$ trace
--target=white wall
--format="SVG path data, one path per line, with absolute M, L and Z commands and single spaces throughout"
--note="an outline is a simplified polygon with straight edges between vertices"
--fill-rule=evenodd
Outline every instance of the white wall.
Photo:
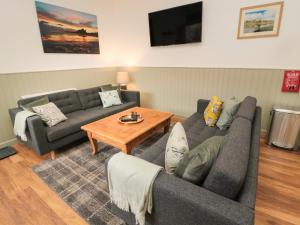
M 299 57 L 300 47 L 299 41 L 300 37 L 300 31 L 298 23 L 298 18 L 300 6 L 300 1 L 292 0 L 285 0 L 285 4 L 281 29 L 280 37 L 270 38 L 240 40 L 236 39 L 240 7 L 272 2 L 272 0 L 225 0 L 204 0 L 203 19 L 203 43 L 161 47 L 150 47 L 148 20 L 148 13 L 154 11 L 194 2 L 195 0 L 93 0 L 39 0 L 49 3 L 97 15 L 100 39 L 100 55 L 68 54 L 44 54 L 42 47 L 34 0 L 2 0 L 0 11 L 0 25 L 1 29 L 0 42 L 0 74 L 7 73 L 77 69 L 113 66 L 175 67 L 252 68 L 261 68 L 300 69 Z
M 225 0 L 203 0 L 203 30 L 202 43 L 162 47 L 150 47 L 148 20 L 148 12 L 150 12 L 189 3 L 196 2 L 195 0 L 154 0 L 150 1 L 146 0 L 117 0 L 115 5 L 116 15 L 115 27 L 119 30 L 116 43 L 118 44 L 118 65 L 125 66 L 168 67 L 178 67 L 249 68 L 257 68 L 300 69 L 299 55 L 300 49 L 299 39 L 300 41 L 299 17 L 300 1 L 294 0 L 285 0 L 280 37 L 242 40 L 237 40 L 237 32 L 240 8 L 246 6 L 257 5 L 265 3 L 276 2 L 275 0 Z
M 98 23 L 100 43 L 100 55 L 69 54 L 45 54 L 43 51 L 34 0 L 1 0 L 0 17 L 0 26 L 1 30 L 0 41 L 0 73 L 30 72 L 37 71 L 62 70 L 71 69 L 93 68 L 116 65 L 115 53 L 113 50 L 114 42 L 113 37 L 116 29 L 112 26 L 113 16 L 113 6 L 112 1 L 104 0 L 38 0 L 48 3 L 64 7 L 97 15 L 98 19 Z

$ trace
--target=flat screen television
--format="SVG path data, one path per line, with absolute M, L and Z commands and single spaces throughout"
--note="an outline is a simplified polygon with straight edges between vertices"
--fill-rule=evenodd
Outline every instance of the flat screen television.
M 197 42 L 201 42 L 202 34 L 202 1 L 194 3 L 177 7 L 149 13 L 149 24 L 150 32 L 151 46 L 160 46 L 169 45 L 190 43 Z

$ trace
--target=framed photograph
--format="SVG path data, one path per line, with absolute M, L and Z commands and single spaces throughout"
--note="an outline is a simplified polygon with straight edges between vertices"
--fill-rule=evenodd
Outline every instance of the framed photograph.
M 263 5 L 253 6 L 241 8 L 240 13 L 238 32 L 238 39 L 255 38 L 270 37 L 274 37 L 279 35 L 281 21 L 284 3 L 285 2 L 277 2 L 275 3 L 265 4 Z
M 44 53 L 60 53 L 83 54 L 100 54 L 98 33 L 97 16 L 83 12 L 65 8 L 58 6 L 37 1 L 35 2 L 41 37 Z

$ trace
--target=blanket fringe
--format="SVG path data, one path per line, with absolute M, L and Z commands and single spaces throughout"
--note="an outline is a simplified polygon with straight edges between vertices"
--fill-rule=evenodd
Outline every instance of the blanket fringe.
M 110 196 L 111 202 L 115 204 L 118 208 L 127 212 L 131 212 L 135 215 L 136 223 L 137 224 L 145 224 L 145 215 L 139 211 L 139 209 L 135 202 L 129 202 L 128 198 L 119 192 L 115 191 L 112 194 L 110 191 Z

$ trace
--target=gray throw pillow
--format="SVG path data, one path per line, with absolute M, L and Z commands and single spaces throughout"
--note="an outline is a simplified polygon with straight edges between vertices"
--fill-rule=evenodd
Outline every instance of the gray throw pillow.
M 32 108 L 36 106 L 44 105 L 48 103 L 49 103 L 49 101 L 48 96 L 45 96 L 43 97 L 33 101 L 26 104 L 23 104 L 19 106 L 24 110 L 30 111 L 33 112 L 33 109 Z
M 101 86 L 100 88 L 102 92 L 114 90 L 118 90 L 118 86 L 106 85 L 105 86 Z
M 34 112 L 36 112 L 46 124 L 50 127 L 54 126 L 63 121 L 67 120 L 67 118 L 61 111 L 54 103 L 50 102 L 50 103 L 44 105 L 33 107 Z
M 220 136 L 215 136 L 206 140 L 202 143 L 197 146 L 189 152 L 185 154 L 183 158 L 179 163 L 177 167 L 175 172 L 176 176 L 177 176 L 195 184 L 201 184 L 209 172 L 214 162 L 218 155 L 219 150 L 226 140 L 226 137 Z
M 118 90 L 113 90 L 111 91 L 99 92 L 100 97 L 103 104 L 103 108 L 112 107 L 110 106 L 118 105 L 122 104 L 120 97 L 117 91 Z
M 170 174 L 174 174 L 176 168 L 181 159 L 182 159 L 184 154 L 189 151 L 189 149 L 185 131 L 181 123 L 177 122 L 179 123 L 176 123 L 171 132 L 167 142 L 165 154 L 165 166 L 166 172 Z
M 223 108 L 220 116 L 216 124 L 216 125 L 220 130 L 224 130 L 230 127 L 230 126 L 239 107 L 240 102 L 237 100 L 238 99 L 234 97 L 228 100 L 223 103 Z

